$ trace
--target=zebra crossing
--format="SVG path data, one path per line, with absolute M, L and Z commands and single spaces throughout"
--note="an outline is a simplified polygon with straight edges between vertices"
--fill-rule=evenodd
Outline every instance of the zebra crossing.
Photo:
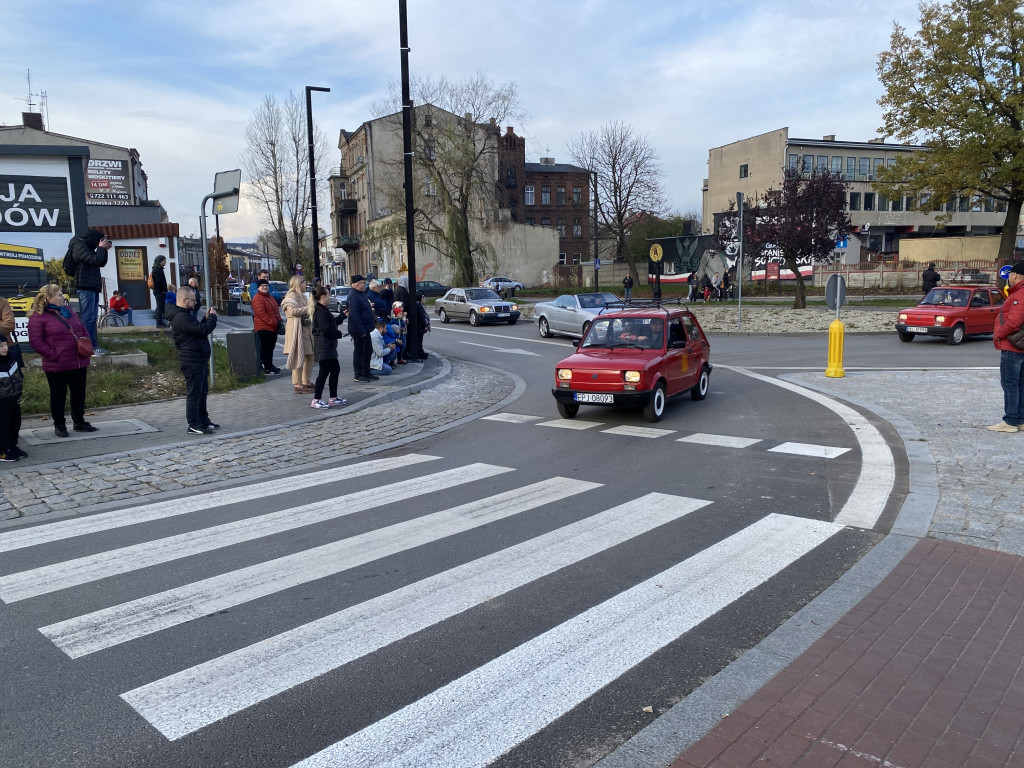
M 214 734 L 220 725 L 356 662 L 386 653 L 389 647 L 472 612 L 493 607 L 502 598 L 671 531 L 682 540 L 705 529 L 723 510 L 721 501 L 649 491 L 623 501 L 600 482 L 559 476 L 519 482 L 516 468 L 479 462 L 446 468 L 444 457 L 415 454 L 367 460 L 319 473 L 0 533 L 0 611 L 25 610 L 27 616 L 45 618 L 48 598 L 132 580 L 145 595 L 31 625 L 75 666 L 103 652 L 105 668 L 114 668 L 130 646 L 172 630 L 186 637 L 196 620 L 247 604 L 255 609 L 293 587 L 336 577 L 366 565 L 480 534 L 484 526 L 506 526 L 496 548 L 337 610 L 205 659 L 191 657 L 188 642 L 173 649 L 175 671 L 117 690 L 123 717 L 144 720 L 169 747 Z M 718 539 L 550 627 L 364 727 L 339 732 L 331 745 L 314 749 L 294 766 L 489 766 L 652 656 L 758 589 L 795 563 L 850 531 L 840 524 L 769 511 L 734 526 Z M 215 575 L 167 588 L 150 589 L 188 557 L 216 562 L 227 548 L 257 544 L 374 511 L 385 499 L 421 499 L 428 512 L 237 569 L 227 564 Z M 275 500 L 282 508 L 227 522 L 218 521 L 218 507 L 240 501 Z M 287 507 L 287 494 L 319 480 L 338 490 L 329 500 Z M 156 523 L 179 518 L 192 525 L 187 532 L 146 538 Z M 110 535 L 128 530 L 146 541 L 95 551 Z M 60 555 L 58 562 L 17 570 L 35 552 Z M 389 480 L 383 495 L 375 476 L 402 466 L 404 480 Z M 539 531 L 523 523 L 530 516 L 544 523 Z

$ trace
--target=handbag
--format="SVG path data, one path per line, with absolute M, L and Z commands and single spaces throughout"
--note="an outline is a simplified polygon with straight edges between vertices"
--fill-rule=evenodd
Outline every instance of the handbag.
M 1022 328 L 1008 335 L 1006 338 L 1015 348 L 1024 352 L 1024 326 Z
M 82 337 L 77 336 L 70 325 L 60 314 L 55 315 L 68 329 L 76 341 L 77 353 L 79 357 L 88 358 L 94 354 L 94 349 L 91 340 L 88 336 Z
M 279 319 L 277 329 L 277 335 L 282 336 L 286 334 L 286 325 L 285 320 Z

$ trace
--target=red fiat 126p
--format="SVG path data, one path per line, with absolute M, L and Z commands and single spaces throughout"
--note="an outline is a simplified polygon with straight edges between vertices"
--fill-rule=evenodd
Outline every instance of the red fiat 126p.
M 669 397 L 688 391 L 694 400 L 702 400 L 707 395 L 711 370 L 709 342 L 694 315 L 687 309 L 680 307 L 649 307 L 606 312 L 595 317 L 576 352 L 557 364 L 553 394 L 562 418 L 575 418 L 581 404 L 642 408 L 646 419 L 651 422 L 660 421 Z

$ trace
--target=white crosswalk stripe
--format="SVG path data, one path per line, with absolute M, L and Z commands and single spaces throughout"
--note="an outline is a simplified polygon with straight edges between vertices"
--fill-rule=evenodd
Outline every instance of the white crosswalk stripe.
M 824 458 L 828 459 L 835 458 L 849 451 L 849 448 L 843 448 L 795 442 L 787 442 L 768 450 L 771 452 L 783 453 L 802 456 L 807 456 Z
M 0 600 L 10 603 L 124 573 L 345 516 L 389 503 L 389 497 L 372 487 L 331 500 L 328 504 L 322 501 L 217 526 L 200 531 L 191 532 L 0 577 Z M 452 486 L 474 481 L 513 470 L 486 464 L 476 464 L 423 477 L 394 482 L 388 488 L 398 499 L 442 491 Z
M 175 739 L 468 609 L 705 506 L 709 502 L 654 493 L 346 610 L 124 694 L 123 698 L 169 739 Z

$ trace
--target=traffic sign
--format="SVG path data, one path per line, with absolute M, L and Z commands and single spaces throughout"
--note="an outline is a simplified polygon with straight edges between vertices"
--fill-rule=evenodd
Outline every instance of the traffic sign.
M 661 244 L 656 243 L 651 246 L 650 251 L 650 259 L 656 263 L 661 261 L 663 257 L 663 250 Z
M 999 269 L 999 278 L 1003 280 L 1007 280 L 1012 268 L 1012 265 L 1005 265 Z
M 834 274 L 827 280 L 826 291 L 826 303 L 829 308 L 838 312 L 845 302 L 846 294 L 846 283 L 844 278 L 838 274 Z

